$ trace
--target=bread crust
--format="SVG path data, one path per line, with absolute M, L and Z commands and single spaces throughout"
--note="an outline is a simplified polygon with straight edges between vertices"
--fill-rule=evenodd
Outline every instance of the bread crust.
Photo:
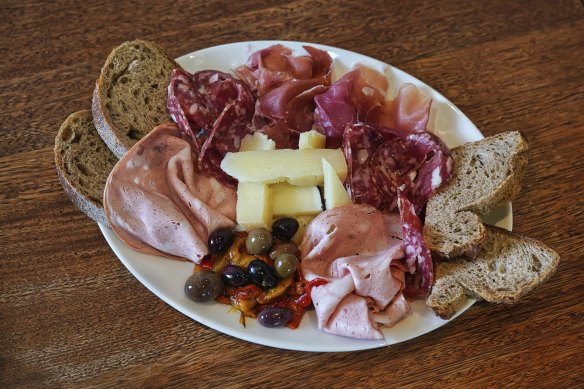
M 463 256 L 469 258 L 476 257 L 486 236 L 486 231 L 479 216 L 486 216 L 496 208 L 515 198 L 521 189 L 521 184 L 528 158 L 528 144 L 521 132 L 505 132 L 474 142 L 455 147 L 452 152 L 455 157 L 455 170 L 450 181 L 443 187 L 429 200 L 426 211 L 426 222 L 424 228 L 424 237 L 434 257 L 443 260 L 448 260 Z M 501 151 L 511 153 L 511 159 L 503 166 L 497 168 L 507 168 L 503 181 L 479 198 L 467 204 L 460 204 L 461 200 L 452 197 L 465 198 L 476 189 L 463 172 L 478 169 L 472 165 L 477 151 L 484 147 L 484 154 L 496 161 L 496 151 L 492 152 L 492 146 L 497 142 L 512 143 L 509 149 Z M 464 225 L 466 229 L 475 231 L 472 236 L 463 236 L 454 232 L 450 234 L 444 229 L 449 226 L 449 221 L 461 216 L 465 212 L 471 212 L 477 216 L 470 219 Z
M 121 53 L 130 46 L 141 45 L 152 48 L 165 59 L 172 63 L 175 68 L 180 67 L 161 47 L 152 42 L 136 39 L 136 40 L 125 42 L 112 50 L 103 66 L 95 87 L 92 98 L 92 112 L 95 126 L 99 134 L 106 144 L 115 155 L 120 159 L 137 141 L 130 138 L 120 129 L 115 125 L 110 112 L 107 108 L 105 103 L 107 91 L 111 82 L 108 71 L 109 67 L 113 64 Z M 160 85 L 159 88 L 166 88 L 166 85 Z M 170 122 L 170 118 L 165 122 Z
M 425 302 L 440 318 L 449 319 L 456 313 L 456 308 L 466 296 L 480 300 L 496 303 L 513 304 L 526 294 L 551 277 L 559 266 L 560 258 L 556 252 L 541 242 L 494 226 L 486 226 L 488 239 L 475 259 L 461 258 L 454 262 L 440 263 L 436 264 L 436 279 L 431 293 Z M 503 273 L 510 271 L 514 271 L 509 280 L 502 277 L 496 288 L 487 281 L 499 278 L 503 268 Z M 512 281 L 514 285 L 507 285 L 504 283 Z
M 63 132 L 68 130 L 72 126 L 74 121 L 78 120 L 83 121 L 92 125 L 93 121 L 91 115 L 91 111 L 87 110 L 72 113 L 62 124 L 55 138 L 54 153 L 55 164 L 58 177 L 67 195 L 74 204 L 89 217 L 95 221 L 105 226 L 110 226 L 105 214 L 102 204 L 96 202 L 91 198 L 83 193 L 71 179 L 65 165 L 66 163 L 61 152 L 64 148 L 64 145 L 70 142 L 63 140 Z M 100 139 L 96 133 L 95 138 Z M 90 131 L 94 129 L 86 129 Z

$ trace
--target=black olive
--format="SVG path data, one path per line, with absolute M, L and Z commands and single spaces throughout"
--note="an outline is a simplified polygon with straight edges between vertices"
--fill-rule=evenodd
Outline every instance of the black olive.
M 292 319 L 293 313 L 291 309 L 285 308 L 273 307 L 263 309 L 258 316 L 258 321 L 262 326 L 271 328 L 278 327 L 283 327 Z
M 299 224 L 297 220 L 293 218 L 288 217 L 282 218 L 275 221 L 272 226 L 272 232 L 273 236 L 277 238 L 282 240 L 287 241 L 291 240 L 294 235 L 295 235 L 299 228 Z
M 250 275 L 242 268 L 238 266 L 229 264 L 224 267 L 221 273 L 221 278 L 225 284 L 234 287 L 241 287 L 246 285 L 250 283 Z
M 187 280 L 185 284 L 185 294 L 192 300 L 198 302 L 213 300 L 223 292 L 223 285 L 219 275 L 213 271 L 206 270 L 194 273 Z
M 208 241 L 208 245 L 211 252 L 215 254 L 221 254 L 227 251 L 232 244 L 234 240 L 234 234 L 230 229 L 224 228 L 223 229 L 219 229 L 210 234 Z
M 256 259 L 249 264 L 248 271 L 253 283 L 265 289 L 271 289 L 277 286 L 278 282 L 277 278 L 274 272 L 270 266 L 266 263 L 260 259 Z

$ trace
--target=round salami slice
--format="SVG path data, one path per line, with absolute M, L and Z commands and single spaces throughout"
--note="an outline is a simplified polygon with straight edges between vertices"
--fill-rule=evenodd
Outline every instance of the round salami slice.
M 205 99 L 201 93 L 196 87 L 192 79 L 191 74 L 181 69 L 175 69 L 172 74 L 169 82 L 167 106 L 170 115 L 184 134 L 193 138 L 198 152 L 204 142 L 207 134 L 204 130 L 212 125 L 214 119 L 205 102 Z
M 423 238 L 423 226 L 415 211 L 414 206 L 409 200 L 403 191 L 398 190 L 397 197 L 397 201 L 403 232 L 403 238 L 405 247 L 406 261 L 411 273 L 415 273 L 414 282 L 409 284 L 406 290 L 408 297 L 426 296 L 430 294 L 434 279 L 433 264 L 431 254 Z
M 238 101 L 245 110 L 245 116 L 250 120 L 254 111 L 254 98 L 252 93 L 248 86 L 239 80 L 228 74 L 220 71 L 212 70 L 197 71 L 193 76 L 194 86 L 200 91 L 205 101 L 207 107 L 212 113 L 214 118 L 217 118 L 223 111 L 227 105 L 234 101 Z
M 242 103 L 238 101 L 234 101 L 227 105 L 215 122 L 209 136 L 206 140 L 201 149 L 199 156 L 199 163 L 200 169 L 209 173 L 228 186 L 233 187 L 237 186 L 237 181 L 222 171 L 220 165 L 223 158 L 228 152 L 237 152 L 240 147 L 241 141 L 245 135 L 251 133 L 249 126 L 246 110 Z
M 382 134 L 374 127 L 364 124 L 354 124 L 346 126 L 343 135 L 342 149 L 348 166 L 348 175 L 345 183 L 353 202 L 358 203 L 369 204 L 381 210 L 383 204 L 383 200 L 380 193 L 372 180 L 372 169 L 370 163 L 372 157 L 377 147 L 384 142 Z
M 372 173 L 372 180 L 384 197 L 388 199 L 388 211 L 395 211 L 397 207 L 397 193 L 399 188 L 404 191 L 413 204 L 417 215 L 419 215 L 429 198 L 440 185 L 448 180 L 452 171 L 452 160 L 449 150 L 439 138 L 427 132 L 411 134 L 399 139 L 387 141 L 378 147 L 371 159 Z

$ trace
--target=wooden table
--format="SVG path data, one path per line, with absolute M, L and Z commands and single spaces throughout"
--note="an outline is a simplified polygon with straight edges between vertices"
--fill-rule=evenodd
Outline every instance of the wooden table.
M 426 1 L 390 2 L 281 0 L 170 2 L 107 1 L 82 4 L 73 1 L 43 2 L 4 0 L 0 5 L 0 106 L 0 269 L 0 387 L 58 387 L 99 386 L 122 387 L 216 387 L 225 386 L 368 387 L 435 386 L 486 387 L 494 386 L 571 387 L 584 384 L 584 274 L 582 270 L 584 207 L 584 9 L 581 1 Z M 69 201 L 56 178 L 52 145 L 59 125 L 70 113 L 89 107 L 93 86 L 105 58 L 113 47 L 135 37 L 156 41 L 174 57 L 216 44 L 246 40 L 277 39 L 310 41 L 345 48 L 386 61 L 430 84 L 461 108 L 486 136 L 510 129 L 521 129 L 530 141 L 531 157 L 520 197 L 514 203 L 514 230 L 541 240 L 559 252 L 562 260 L 556 275 L 513 307 L 480 303 L 449 324 L 420 338 L 387 348 L 347 353 L 307 353 L 274 349 L 238 340 L 196 323 L 159 300 L 129 273 L 110 249 L 97 226 Z

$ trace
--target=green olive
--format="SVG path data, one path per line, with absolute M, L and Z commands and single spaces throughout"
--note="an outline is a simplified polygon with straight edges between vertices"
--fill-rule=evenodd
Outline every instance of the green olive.
M 296 255 L 297 255 L 299 251 L 297 246 L 293 243 L 291 242 L 287 242 L 289 243 L 282 243 L 274 245 L 271 250 L 269 255 L 272 260 L 275 260 L 277 256 L 283 253 L 290 253 Z
M 286 278 L 292 275 L 296 270 L 299 264 L 299 262 L 296 256 L 290 253 L 282 253 L 275 258 L 274 265 L 275 271 L 279 278 Z
M 267 253 L 270 249 L 272 245 L 273 241 L 272 234 L 267 229 L 263 228 L 259 228 L 251 231 L 248 235 L 246 241 L 246 247 L 248 252 L 253 255 L 258 255 Z

